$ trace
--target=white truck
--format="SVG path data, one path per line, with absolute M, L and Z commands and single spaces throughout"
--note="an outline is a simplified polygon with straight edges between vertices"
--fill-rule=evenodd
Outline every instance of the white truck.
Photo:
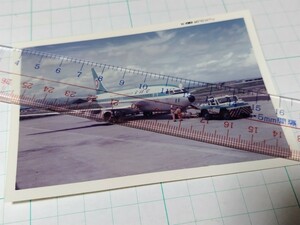
M 203 118 L 207 120 L 214 118 L 218 118 L 227 120 L 232 119 L 243 118 L 251 116 L 252 110 L 250 105 L 237 97 L 238 96 L 233 95 L 233 96 L 211 97 L 207 99 L 206 103 L 201 104 L 199 108 L 200 112 L 198 112 L 198 116 Z

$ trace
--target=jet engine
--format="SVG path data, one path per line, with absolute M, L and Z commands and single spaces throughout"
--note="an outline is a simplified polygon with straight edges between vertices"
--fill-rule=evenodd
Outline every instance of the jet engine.
M 190 95 L 188 97 L 189 102 L 193 103 L 194 101 L 195 103 L 196 98 L 194 97 L 196 96 Z
M 108 111 L 104 110 L 105 111 L 101 111 L 100 114 L 100 119 L 106 122 L 110 121 L 112 117 L 113 114 L 112 111 Z

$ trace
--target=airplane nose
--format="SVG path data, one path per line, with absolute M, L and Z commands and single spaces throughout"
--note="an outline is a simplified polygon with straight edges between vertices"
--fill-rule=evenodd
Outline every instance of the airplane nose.
M 190 95 L 188 96 L 188 100 L 192 103 L 196 100 L 195 97 L 196 96 Z

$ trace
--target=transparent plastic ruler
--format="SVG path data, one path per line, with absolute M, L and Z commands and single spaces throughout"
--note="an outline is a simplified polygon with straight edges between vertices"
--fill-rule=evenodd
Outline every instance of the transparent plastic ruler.
M 300 100 L 275 95 L 267 93 L 262 78 L 220 83 L 210 83 L 173 76 L 149 72 L 112 65 L 98 63 L 47 53 L 0 46 L 0 102 L 20 105 L 20 117 L 33 117 L 37 115 L 56 114 L 65 114 L 82 117 L 100 122 L 107 122 L 179 137 L 249 151 L 296 160 L 300 160 L 300 133 L 299 129 L 300 117 Z

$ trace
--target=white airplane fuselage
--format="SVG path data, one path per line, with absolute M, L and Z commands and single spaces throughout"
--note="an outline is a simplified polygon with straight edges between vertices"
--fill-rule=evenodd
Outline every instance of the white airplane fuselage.
M 170 111 L 170 106 L 172 105 L 176 107 L 186 108 L 188 106 L 193 102 L 191 96 L 186 92 L 181 89 L 171 86 L 158 85 L 154 86 L 150 86 L 146 88 L 139 88 L 131 89 L 115 92 L 104 93 L 97 96 L 97 101 L 99 105 L 105 108 L 111 107 L 112 109 L 116 108 L 116 109 L 125 104 L 130 105 L 132 109 L 136 108 L 143 112 L 151 112 Z
M 179 107 L 184 111 L 189 105 L 195 101 L 195 97 L 186 92 L 185 90 L 179 87 L 168 85 L 154 85 L 140 84 L 138 88 L 134 88 L 125 90 L 115 91 L 109 91 L 103 86 L 102 81 L 103 77 L 97 75 L 96 71 L 92 67 L 92 74 L 95 82 L 96 92 L 96 99 L 95 99 L 101 108 L 100 117 L 101 119 L 106 121 L 110 120 L 113 116 L 122 115 L 144 113 L 144 115 L 150 115 L 154 112 L 170 112 L 171 106 L 175 107 Z

